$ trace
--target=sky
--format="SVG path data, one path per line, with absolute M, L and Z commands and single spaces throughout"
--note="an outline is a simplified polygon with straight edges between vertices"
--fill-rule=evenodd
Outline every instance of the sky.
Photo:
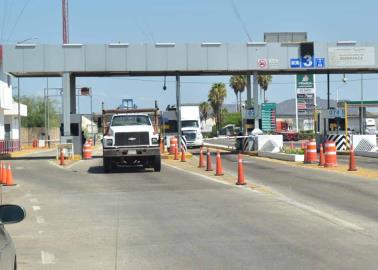
M 378 8 L 378 1 L 370 0 L 351 1 L 333 0 L 304 1 L 294 0 L 281 1 L 227 0 L 141 0 L 137 1 L 117 0 L 69 0 L 69 35 L 70 43 L 107 43 L 116 42 L 139 43 L 172 42 L 181 43 L 190 42 L 194 43 L 207 42 L 242 43 L 248 41 L 248 35 L 255 41 L 262 41 L 264 32 L 308 32 L 308 40 L 325 42 L 343 40 L 369 41 L 378 42 L 375 27 L 378 23 L 376 12 Z M 0 0 L 0 44 L 17 42 L 32 38 L 29 42 L 45 44 L 62 44 L 61 0 Z M 77 87 L 87 86 L 93 89 L 93 109 L 99 111 L 103 101 L 106 108 L 113 108 L 119 105 L 123 98 L 132 98 L 139 107 L 150 107 L 154 105 L 154 100 L 158 100 L 160 108 L 164 108 L 169 104 L 175 104 L 175 85 L 173 77 L 167 77 L 167 91 L 162 91 L 164 77 L 123 77 L 119 78 L 78 78 Z M 224 82 L 229 90 L 225 103 L 235 103 L 235 95 L 229 85 L 229 76 L 182 77 L 182 103 L 198 103 L 207 100 L 208 92 L 214 82 Z M 342 75 L 331 75 L 331 98 L 348 99 L 359 100 L 361 93 L 361 76 L 346 74 L 347 83 L 342 83 Z M 268 102 L 278 102 L 295 97 L 294 75 L 290 76 L 274 76 L 267 93 Z M 45 78 L 24 78 L 20 80 L 21 95 L 41 95 L 48 82 Z M 378 100 L 378 94 L 375 86 L 378 82 L 378 74 L 364 75 L 363 87 L 365 100 Z M 317 74 L 317 95 L 326 99 L 326 76 Z M 89 113 L 89 98 L 80 97 L 80 113 Z M 49 78 L 49 87 L 60 88 L 62 84 L 59 78 Z M 234 12 L 232 1 L 237 8 L 240 17 Z M 12 84 L 17 85 L 17 80 Z

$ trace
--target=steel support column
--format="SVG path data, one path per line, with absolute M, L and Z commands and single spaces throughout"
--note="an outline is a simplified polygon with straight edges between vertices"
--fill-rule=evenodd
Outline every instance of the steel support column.
M 176 76 L 176 111 L 177 121 L 178 139 L 178 150 L 181 151 L 181 102 L 180 83 L 180 77 L 178 73 Z
M 64 72 L 62 78 L 62 88 L 63 86 L 62 101 L 63 127 L 63 135 L 66 136 L 70 136 L 71 134 L 71 110 L 72 106 L 71 101 L 72 103 L 71 92 L 72 92 L 71 85 L 72 87 L 71 74 L 68 72 Z M 73 93 L 75 94 L 75 87 Z
M 259 124 L 259 115 L 258 90 L 258 73 L 256 72 L 254 72 L 253 77 L 253 94 L 254 104 L 254 108 L 255 118 L 254 116 L 255 122 L 254 129 L 260 129 Z

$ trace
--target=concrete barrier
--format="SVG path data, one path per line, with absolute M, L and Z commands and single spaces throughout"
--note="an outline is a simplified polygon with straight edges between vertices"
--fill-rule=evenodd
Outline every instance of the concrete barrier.
M 258 135 L 257 140 L 257 149 L 255 149 L 255 150 L 263 152 L 268 152 L 279 153 L 283 146 L 283 136 L 281 135 Z
M 304 155 L 294 154 L 279 153 L 275 153 L 269 152 L 259 151 L 258 154 L 258 156 L 281 160 L 287 161 L 298 162 L 303 162 L 304 160 Z
M 355 151 L 355 155 L 358 156 L 369 157 L 374 158 L 378 158 L 378 152 L 374 152 L 360 151 Z

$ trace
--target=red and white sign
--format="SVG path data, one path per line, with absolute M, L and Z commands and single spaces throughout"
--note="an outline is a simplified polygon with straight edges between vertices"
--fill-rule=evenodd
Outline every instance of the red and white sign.
M 258 66 L 261 68 L 267 68 L 267 59 L 258 59 Z

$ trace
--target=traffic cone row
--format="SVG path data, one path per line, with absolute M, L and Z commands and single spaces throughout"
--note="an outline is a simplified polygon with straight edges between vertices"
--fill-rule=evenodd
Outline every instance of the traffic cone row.
M 0 165 L 0 176 L 1 184 L 5 185 L 6 186 L 11 186 L 15 185 L 14 183 L 13 176 L 10 163 L 8 163 L 8 168 L 5 163 L 6 162 L 1 162 Z

